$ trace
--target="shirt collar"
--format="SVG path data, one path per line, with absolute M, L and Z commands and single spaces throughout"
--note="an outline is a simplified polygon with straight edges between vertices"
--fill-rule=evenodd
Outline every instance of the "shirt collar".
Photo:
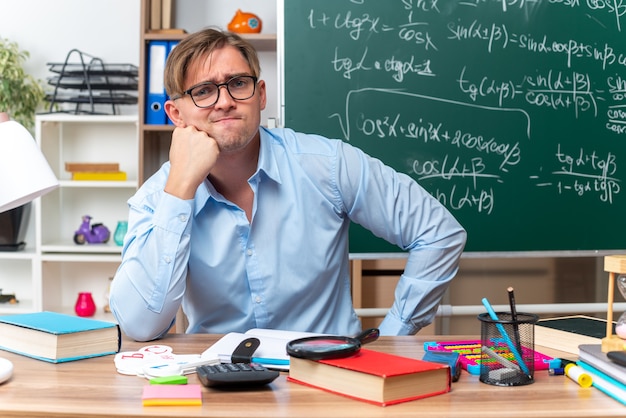
M 256 172 L 251 178 L 255 178 L 262 172 L 270 179 L 280 184 L 281 182 L 280 172 L 276 158 L 276 154 L 272 152 L 273 144 L 276 140 L 270 132 L 265 127 L 260 127 L 260 144 L 259 159 Z M 195 203 L 195 208 L 194 212 L 196 216 L 202 209 L 209 198 L 220 200 L 222 199 L 221 195 L 218 193 L 210 182 L 206 181 L 196 190 Z
M 278 164 L 276 160 L 276 154 L 272 151 L 274 143 L 276 140 L 267 128 L 261 127 L 259 128 L 260 135 L 260 153 L 257 171 L 253 177 L 258 175 L 261 171 L 269 178 L 280 184 L 281 182 L 280 172 Z

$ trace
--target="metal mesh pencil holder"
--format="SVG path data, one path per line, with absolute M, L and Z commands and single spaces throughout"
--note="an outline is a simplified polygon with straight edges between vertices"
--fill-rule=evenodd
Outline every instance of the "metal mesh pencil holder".
M 517 313 L 514 321 L 510 312 L 496 312 L 497 320 L 492 319 L 488 313 L 479 314 L 478 318 L 481 322 L 481 342 L 480 381 L 487 384 L 502 386 L 516 386 L 534 383 L 534 326 L 539 319 L 538 315 L 527 313 Z

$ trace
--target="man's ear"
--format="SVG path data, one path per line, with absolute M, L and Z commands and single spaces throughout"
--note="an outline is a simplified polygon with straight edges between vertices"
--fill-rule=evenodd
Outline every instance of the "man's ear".
M 264 110 L 265 109 L 267 100 L 266 95 L 266 85 L 264 80 L 259 80 L 257 85 L 258 91 L 259 89 L 260 101 L 260 110 Z
M 183 120 L 180 112 L 173 100 L 167 100 L 164 105 L 164 109 L 167 115 L 176 127 L 185 127 L 186 125 Z

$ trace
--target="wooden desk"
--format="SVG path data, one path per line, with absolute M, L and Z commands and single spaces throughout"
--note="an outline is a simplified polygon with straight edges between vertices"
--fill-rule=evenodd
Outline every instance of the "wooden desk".
M 163 417 L 281 417 L 417 417 L 494 417 L 503 418 L 524 417 L 626 417 L 626 407 L 594 388 L 583 389 L 565 376 L 549 376 L 547 371 L 536 371 L 534 384 L 517 387 L 496 387 L 480 383 L 477 377 L 463 372 L 461 379 L 453 384 L 451 393 L 387 407 L 380 407 L 286 381 L 284 374 L 263 390 L 231 392 L 212 390 L 203 387 L 203 405 L 199 407 L 143 407 L 141 400 L 142 388 L 148 381 L 140 377 L 120 375 L 116 371 L 112 356 L 102 357 L 55 365 L 0 351 L 0 355 L 11 360 L 15 368 L 13 378 L 0 386 L 0 416 L 4 418 L 15 417 Z M 424 341 L 461 339 L 457 337 L 414 336 L 410 337 L 385 337 L 367 347 L 416 358 L 422 358 Z M 199 354 L 219 337 L 215 335 L 195 335 L 173 334 L 158 343 L 170 345 L 177 354 Z M 122 351 L 132 351 L 148 344 L 124 341 Z M 559 351 L 541 350 L 549 355 L 558 356 Z M 190 375 L 189 383 L 199 383 L 195 375 Z

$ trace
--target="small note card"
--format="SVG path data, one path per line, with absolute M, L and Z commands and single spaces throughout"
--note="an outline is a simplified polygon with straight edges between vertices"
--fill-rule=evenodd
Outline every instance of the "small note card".
M 202 406 L 202 395 L 201 386 L 197 384 L 190 384 L 188 385 L 148 385 L 144 386 L 142 398 L 143 406 Z

